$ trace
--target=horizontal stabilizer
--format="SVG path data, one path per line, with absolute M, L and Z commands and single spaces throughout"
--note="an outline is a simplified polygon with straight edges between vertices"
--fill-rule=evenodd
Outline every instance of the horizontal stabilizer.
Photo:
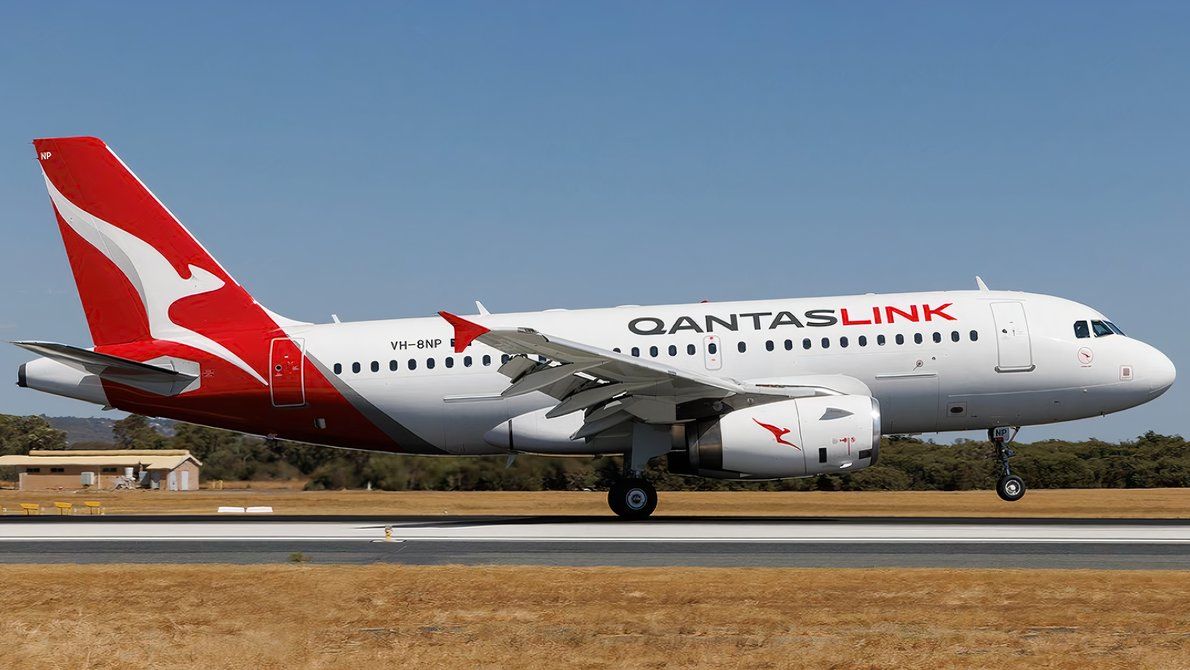
M 171 367 L 128 359 L 68 345 L 50 342 L 14 341 L 15 345 L 80 371 L 95 375 L 105 380 L 123 384 L 161 395 L 176 395 L 192 388 L 199 377 L 198 365 L 187 361 L 167 362 Z M 174 369 L 178 363 L 186 363 L 190 370 Z

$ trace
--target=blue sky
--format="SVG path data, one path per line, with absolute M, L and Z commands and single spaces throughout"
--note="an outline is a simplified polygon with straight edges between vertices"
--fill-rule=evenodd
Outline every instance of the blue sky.
M 1188 370 L 1187 253 L 1190 232 L 1190 5 L 1183 3 L 423 3 L 284 3 L 21 3 L 0 9 L 0 227 L 4 231 L 0 338 L 90 343 L 29 140 L 33 137 L 90 133 L 105 138 L 253 295 L 279 313 L 310 320 L 421 316 L 443 308 L 465 310 L 476 297 L 497 311 L 972 287 L 978 273 L 992 286 L 1052 293 L 1092 304 Z M 1024 440 L 1048 436 L 1126 438 L 1150 428 L 1190 435 L 1187 380 L 1153 404 L 1113 416 L 1023 432 Z M 92 415 L 90 406 L 0 384 L 0 412 Z M 26 354 L 0 346 L 0 370 L 14 371 Z

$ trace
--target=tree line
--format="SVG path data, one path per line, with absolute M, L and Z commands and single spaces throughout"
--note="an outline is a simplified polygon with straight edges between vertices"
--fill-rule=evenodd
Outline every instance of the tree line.
M 65 433 L 52 427 L 45 417 L 0 415 L 0 455 L 26 453 L 31 449 L 106 448 L 155 449 L 187 449 L 203 463 L 203 481 L 304 480 L 308 489 L 376 488 L 386 490 L 577 490 L 606 488 L 618 476 L 620 458 L 559 458 L 519 456 L 511 461 L 506 457 L 441 457 L 388 455 L 270 440 L 192 424 L 176 423 L 172 435 L 163 434 L 142 417 L 134 414 L 113 424 L 112 442 L 88 442 L 68 445 Z M 650 475 L 660 490 L 965 490 L 994 488 L 997 474 L 991 444 L 960 439 L 953 444 L 939 444 L 911 437 L 890 436 L 882 438 L 878 465 L 853 473 L 766 482 L 727 482 L 669 474 L 660 460 L 652 465 Z M 1190 486 L 1190 452 L 1185 438 L 1148 432 L 1134 439 L 1113 443 L 1093 439 L 1077 442 L 1050 440 L 1014 445 L 1013 469 L 1033 488 L 1141 488 Z

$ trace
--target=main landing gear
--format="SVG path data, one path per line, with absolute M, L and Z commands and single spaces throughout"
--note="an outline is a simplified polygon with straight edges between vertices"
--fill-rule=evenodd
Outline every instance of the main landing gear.
M 658 495 L 656 490 L 650 482 L 642 477 L 631 476 L 615 483 L 608 492 L 608 503 L 612 510 L 619 516 L 626 519 L 644 519 L 652 514 L 658 504 Z
M 1027 490 L 1022 478 L 1011 473 L 1009 459 L 1016 453 L 1008 446 L 1013 440 L 1020 428 L 997 427 L 988 430 L 989 439 L 997 449 L 997 458 L 1001 474 L 997 482 L 997 493 L 1003 501 L 1014 502 L 1022 498 Z
M 630 450 L 624 454 L 624 464 L 623 477 L 612 486 L 608 493 L 608 502 L 610 507 L 619 517 L 629 520 L 638 520 L 647 518 L 654 512 L 658 503 L 658 495 L 656 489 L 644 476 L 648 462 L 667 453 L 672 445 L 668 426 L 655 426 L 636 423 L 633 427 L 632 445 Z

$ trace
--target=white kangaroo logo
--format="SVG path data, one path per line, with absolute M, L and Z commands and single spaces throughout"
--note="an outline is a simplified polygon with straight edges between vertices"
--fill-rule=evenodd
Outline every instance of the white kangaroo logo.
M 238 367 L 266 386 L 266 380 L 242 359 L 219 343 L 199 333 L 181 326 L 169 318 L 169 308 L 180 299 L 218 290 L 226 284 L 223 280 L 204 269 L 189 264 L 190 278 L 184 278 L 158 250 L 138 237 L 78 207 L 59 192 L 49 178 L 45 176 L 48 191 L 59 214 L 73 230 L 115 264 L 137 290 L 148 318 L 150 334 L 156 339 L 177 342 L 206 352 Z

